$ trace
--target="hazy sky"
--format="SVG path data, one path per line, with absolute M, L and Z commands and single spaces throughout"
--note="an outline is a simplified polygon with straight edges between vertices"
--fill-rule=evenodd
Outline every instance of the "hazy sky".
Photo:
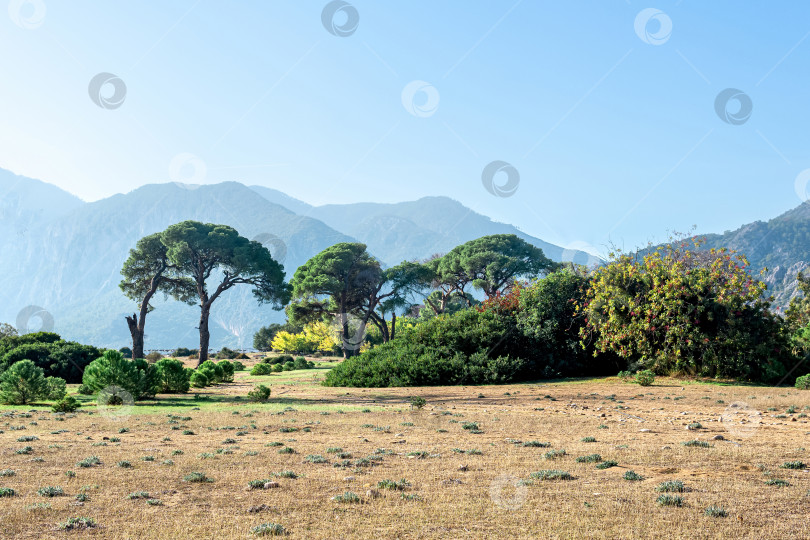
M 125 2 L 12 0 L 0 20 L 0 167 L 52 183 L 90 201 L 156 182 L 212 183 L 233 180 L 276 188 L 313 204 L 409 200 L 428 195 L 448 195 L 482 213 L 559 245 L 604 250 L 610 241 L 629 248 L 696 224 L 700 232 L 720 232 L 757 219 L 767 219 L 801 203 L 810 174 L 810 106 L 810 3 L 683 1 L 650 4 L 634 1 L 551 2 L 389 1 L 255 1 L 178 0 Z M 481 175 L 492 161 L 505 162 L 486 170 L 500 170 L 488 192 Z

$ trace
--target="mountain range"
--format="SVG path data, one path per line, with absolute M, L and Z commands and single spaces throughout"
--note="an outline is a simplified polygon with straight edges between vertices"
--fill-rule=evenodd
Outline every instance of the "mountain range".
M 527 235 L 510 225 L 496 222 L 447 197 L 430 197 L 395 204 L 361 203 L 314 207 L 274 189 L 231 182 L 202 186 L 173 183 L 145 185 L 131 192 L 87 203 L 53 185 L 0 170 L 0 315 L 0 319 L 24 330 L 36 330 L 44 321 L 65 338 L 104 347 L 122 347 L 130 342 L 124 316 L 137 310 L 134 302 L 126 298 L 118 287 L 121 266 L 138 239 L 186 219 L 231 225 L 244 236 L 263 242 L 284 265 L 289 279 L 299 265 L 325 248 L 338 242 L 361 241 L 386 266 L 445 252 L 462 243 L 487 234 L 513 233 L 541 249 L 553 260 L 593 261 L 591 254 L 568 250 Z M 214 304 L 211 320 L 211 347 L 251 347 L 253 333 L 263 325 L 284 320 L 284 313 L 256 304 L 247 286 L 231 290 Z M 197 345 L 198 308 L 166 299 L 157 299 L 146 323 L 146 349 L 159 349 Z M 46 316 L 29 318 L 30 313 L 39 311 Z

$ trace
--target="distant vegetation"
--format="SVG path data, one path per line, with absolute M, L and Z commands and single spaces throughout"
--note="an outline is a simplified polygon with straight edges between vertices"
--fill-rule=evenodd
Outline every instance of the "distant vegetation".
M 467 242 L 445 254 L 384 268 L 360 243 L 338 243 L 322 251 L 296 270 L 289 284 L 284 282 L 284 269 L 261 244 L 245 239 L 230 227 L 186 221 L 139 241 L 124 266 L 121 288 L 138 303 L 140 312 L 128 318 L 134 346 L 111 352 L 63 340 L 57 334 L 42 332 L 20 336 L 8 325 L 0 326 L 0 373 L 19 373 L 28 386 L 11 389 L 12 375 L 5 375 L 6 402 L 64 398 L 64 383 L 83 383 L 79 391 L 90 395 L 110 387 L 121 388 L 135 400 L 231 382 L 247 355 L 224 347 L 209 361 L 207 322 L 213 302 L 227 289 L 242 284 L 250 285 L 257 300 L 287 307 L 288 323 L 265 326 L 253 337 L 257 350 L 283 352 L 253 366 L 250 374 L 260 377 L 281 371 L 311 369 L 315 365 L 301 355 L 343 355 L 345 360 L 327 374 L 324 385 L 374 387 L 504 383 L 527 380 L 619 374 L 644 386 L 653 384 L 657 375 L 695 376 L 776 383 L 791 380 L 800 388 L 806 388 L 810 344 L 810 279 L 798 276 L 803 296 L 795 298 L 783 319 L 772 312 L 764 283 L 752 275 L 744 255 L 725 249 L 698 249 L 702 246 L 680 240 L 640 254 L 614 253 L 607 263 L 594 269 L 551 262 L 541 250 L 512 235 L 491 235 Z M 172 356 L 198 358 L 196 370 L 156 353 L 143 356 L 143 336 L 151 299 L 157 291 L 200 307 L 200 349 L 177 349 Z

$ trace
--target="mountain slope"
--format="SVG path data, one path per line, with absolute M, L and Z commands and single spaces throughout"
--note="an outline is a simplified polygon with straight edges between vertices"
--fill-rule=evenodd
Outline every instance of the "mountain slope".
M 373 254 L 391 266 L 404 260 L 423 259 L 435 253 L 444 253 L 456 246 L 473 239 L 492 234 L 514 234 L 541 249 L 551 260 L 560 261 L 564 257 L 562 248 L 526 234 L 511 225 L 496 222 L 447 197 L 427 197 L 412 201 L 393 204 L 363 203 L 336 205 L 326 205 L 313 208 L 309 214 L 335 229 L 366 243 Z M 590 256 L 582 252 L 565 253 L 567 259 L 585 263 Z
M 135 303 L 125 298 L 118 288 L 121 266 L 139 238 L 164 229 L 174 223 L 188 219 L 232 225 L 247 238 L 277 236 L 286 246 L 272 241 L 268 246 L 277 256 L 283 257 L 288 279 L 299 265 L 321 250 L 337 242 L 353 240 L 317 220 L 301 216 L 255 195 L 253 191 L 239 183 L 231 182 L 208 186 L 189 187 L 178 184 L 146 185 L 132 192 L 85 204 L 58 218 L 32 227 L 24 237 L 14 237 L 6 248 L 7 257 L 0 261 L 0 320 L 15 322 L 19 310 L 28 305 L 41 306 L 54 316 L 56 330 L 69 338 L 104 346 L 120 346 L 128 342 L 129 336 L 123 317 L 135 310 Z M 217 347 L 228 344 L 250 346 L 253 332 L 266 322 L 283 319 L 283 314 L 257 305 L 246 286 L 226 292 L 212 310 L 212 346 Z M 165 348 L 196 344 L 197 308 L 169 301 L 152 313 L 147 320 L 147 348 Z
M 761 269 L 766 268 L 765 280 L 768 285 L 769 293 L 775 296 L 775 307 L 783 308 L 787 306 L 791 298 L 797 294 L 796 283 L 796 274 L 800 271 L 805 271 L 810 264 L 810 201 L 766 222 L 758 221 L 744 225 L 738 229 L 722 234 L 713 234 L 705 235 L 706 247 L 726 247 L 742 252 L 747 256 L 753 270 L 757 275 Z

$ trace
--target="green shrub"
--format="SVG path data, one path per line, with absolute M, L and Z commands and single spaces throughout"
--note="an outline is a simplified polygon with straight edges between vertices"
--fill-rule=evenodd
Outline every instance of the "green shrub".
M 47 399 L 50 400 L 58 401 L 64 398 L 67 394 L 66 380 L 56 377 L 46 377 L 47 393 Z
M 626 471 L 623 477 L 625 480 L 632 481 L 640 481 L 644 479 L 644 477 L 638 474 L 631 470 L 627 470 L 629 471 Z
M 222 360 L 216 364 L 222 368 L 223 373 L 222 382 L 233 382 L 234 378 L 235 368 L 234 364 L 228 360 Z
M 198 354 L 198 349 L 191 349 L 183 347 L 179 347 L 171 353 L 171 357 L 189 357 L 195 354 Z
M 655 379 L 654 373 L 649 370 L 643 370 L 636 373 L 634 378 L 635 382 L 641 386 L 649 386 L 653 384 Z
M 685 492 L 686 489 L 682 481 L 675 480 L 673 481 L 665 481 L 661 483 L 656 487 L 656 491 L 661 492 Z
M 197 371 L 205 374 L 210 384 L 216 384 L 223 382 L 224 374 L 223 367 L 211 360 L 207 360 L 197 367 Z
M 41 496 L 46 497 L 52 497 L 61 496 L 65 494 L 62 488 L 58 486 L 45 486 L 47 487 L 40 488 L 37 493 Z
M 132 349 L 126 346 L 122 347 L 117 350 L 126 358 L 131 358 L 133 354 L 133 353 Z
M 84 385 L 96 392 L 108 387 L 113 386 L 121 388 L 130 394 L 136 400 L 154 396 L 158 385 L 157 372 L 154 365 L 148 364 L 145 359 L 126 360 L 121 353 L 117 351 L 108 350 L 99 358 L 90 363 L 85 370 L 82 381 Z
M 704 511 L 704 515 L 711 517 L 728 517 L 728 512 L 724 508 L 716 506 L 709 506 Z
M 77 393 L 81 395 L 91 395 L 94 393 L 92 389 L 88 386 L 84 384 L 81 384 L 77 389 Z
M 13 365 L 0 376 L 0 402 L 13 405 L 27 404 L 37 399 L 48 397 L 48 386 L 42 369 L 38 367 L 30 360 L 21 360 Z
M 273 370 L 274 365 L 263 363 L 257 363 L 251 370 L 250 374 L 253 376 L 259 376 L 266 375 L 270 374 Z
M 313 362 L 307 361 L 304 357 L 300 356 L 296 357 L 293 363 L 293 368 L 296 370 L 301 370 L 310 369 L 315 366 Z
M 234 372 L 244 371 L 246 370 L 246 366 L 240 361 L 234 361 L 232 363 L 234 367 Z
M 78 343 L 62 340 L 58 334 L 47 332 L 38 332 L 17 336 L 10 336 L 0 340 L 0 374 L 16 362 L 24 359 L 31 360 L 38 367 L 43 368 L 45 376 L 59 377 L 66 380 L 69 384 L 80 383 L 82 378 L 82 372 L 89 363 L 100 356 L 102 351 L 94 347 L 82 345 Z
M 13 497 L 15 494 L 15 490 L 10 488 L 0 488 L 0 498 L 7 497 Z
M 798 377 L 797 376 L 795 383 L 795 387 L 798 389 L 803 389 L 805 390 L 810 389 L 810 374 Z
M 294 362 L 285 362 L 283 365 L 283 371 L 291 371 L 295 369 L 295 365 Z
M 227 347 L 223 347 L 221 350 L 214 355 L 214 358 L 218 360 L 227 359 L 232 359 L 236 358 L 239 354 L 238 352 L 231 349 Z
M 263 361 L 264 363 L 275 364 L 284 364 L 288 362 L 294 362 L 294 358 L 290 355 L 283 354 L 275 357 L 266 357 Z
M 163 358 L 162 354 L 156 351 L 154 351 L 145 355 L 145 359 L 148 363 L 153 364 Z
M 159 388 L 158 393 L 184 393 L 188 392 L 190 385 L 190 376 L 182 362 L 172 358 L 163 358 L 156 362 L 155 366 Z
M 664 506 L 672 506 L 679 507 L 683 506 L 684 502 L 683 498 L 679 496 L 665 495 L 660 495 L 656 501 L 659 505 Z
M 282 536 L 288 533 L 282 525 L 274 523 L 263 523 L 257 526 L 256 526 L 251 529 L 251 534 L 258 536 Z
M 282 372 L 283 370 L 283 366 L 280 364 L 274 364 L 276 365 L 272 365 L 271 368 L 272 372 Z
M 209 385 L 209 381 L 207 376 L 203 372 L 197 371 L 193 371 L 189 379 L 190 385 L 196 388 L 201 388 L 205 387 Z
M 262 402 L 268 400 L 270 396 L 271 392 L 270 388 L 264 385 L 256 385 L 248 394 L 248 398 L 254 401 Z
M 559 470 L 543 470 L 532 473 L 530 476 L 533 479 L 546 480 L 572 480 L 573 476 L 569 473 L 565 471 Z
M 81 405 L 73 396 L 67 396 L 52 405 L 52 412 L 61 412 L 65 413 L 72 412 L 76 411 Z

